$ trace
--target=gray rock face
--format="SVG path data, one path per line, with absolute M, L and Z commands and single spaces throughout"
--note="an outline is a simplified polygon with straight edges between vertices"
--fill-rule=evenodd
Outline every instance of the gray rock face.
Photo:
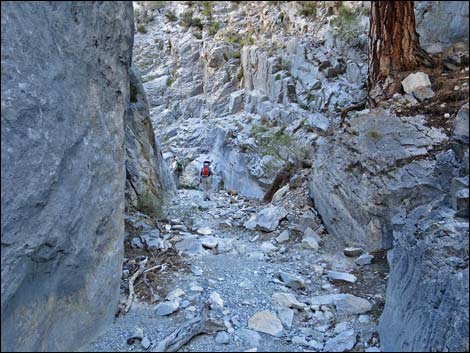
M 127 156 L 126 161 L 126 204 L 127 208 L 133 208 L 148 214 L 158 216 L 162 216 L 162 207 L 165 197 L 172 194 L 175 190 L 175 184 L 167 165 L 162 156 L 161 148 L 155 138 L 152 123 L 150 117 L 148 104 L 145 92 L 140 79 L 140 74 L 137 68 L 133 66 L 130 71 L 130 101 L 127 112 L 125 134 L 125 143 Z
M 461 160 L 452 149 L 437 155 L 433 174 L 440 177 L 441 190 L 432 202 L 423 202 L 410 209 L 402 209 L 392 218 L 394 245 L 388 257 L 390 271 L 385 306 L 378 329 L 382 346 L 385 351 L 469 351 L 469 288 L 468 235 L 469 227 L 468 218 L 459 212 L 455 199 L 460 195 L 458 191 L 466 184 L 468 192 L 468 161 Z M 459 129 L 460 119 L 456 118 L 454 129 L 454 135 Z M 468 131 L 468 126 L 462 130 Z M 468 123 L 468 109 L 466 117 Z
M 408 215 L 406 223 L 398 227 L 394 233 L 395 243 L 390 262 L 391 271 L 388 283 L 385 307 L 379 325 L 381 344 L 385 351 L 469 351 L 469 278 L 468 257 L 465 253 L 469 245 L 468 237 L 469 223 L 463 219 L 455 218 L 453 209 L 433 205 L 426 205 L 417 208 Z
M 133 37 L 133 11 L 131 2 L 1 2 L 2 57 L 1 112 L 2 275 L 1 298 L 1 351 L 72 351 L 100 332 L 103 325 L 111 320 L 117 308 L 122 260 L 124 193 L 125 174 L 124 163 L 124 119 L 129 98 L 129 74 Z
M 426 159 L 429 150 L 442 145 L 447 141 L 447 137 L 439 130 L 425 127 L 423 117 L 400 117 L 390 116 L 388 112 L 379 110 L 369 112 L 366 110 L 350 118 L 351 127 L 323 143 L 318 150 L 312 170 L 310 181 L 310 193 L 328 231 L 350 246 L 359 246 L 368 251 L 392 247 L 392 216 L 401 209 L 410 209 L 434 199 L 443 193 L 443 176 L 434 173 L 437 161 L 431 158 Z
M 464 41 L 468 42 L 469 38 L 469 24 L 468 20 L 469 12 L 469 6 L 468 2 L 458 1 L 441 2 L 431 1 L 415 1 L 415 8 L 416 27 L 420 37 L 420 43 L 424 44 L 440 42 L 445 43 L 453 43 L 459 41 Z

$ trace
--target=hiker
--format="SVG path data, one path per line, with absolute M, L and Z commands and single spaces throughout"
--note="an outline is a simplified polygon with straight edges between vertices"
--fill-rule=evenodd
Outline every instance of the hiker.
M 201 180 L 203 192 L 203 198 L 205 202 L 207 200 L 210 201 L 210 195 L 212 176 L 212 172 L 210 166 L 211 162 L 208 160 L 203 161 L 203 166 L 200 173 Z
M 183 167 L 182 163 L 177 159 L 179 158 L 175 158 L 175 160 L 173 163 L 172 168 L 174 175 L 177 188 L 179 188 L 179 180 L 181 176 L 183 171 Z

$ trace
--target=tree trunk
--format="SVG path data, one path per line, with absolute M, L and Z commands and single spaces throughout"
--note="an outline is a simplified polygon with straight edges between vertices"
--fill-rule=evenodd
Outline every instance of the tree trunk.
M 422 64 L 432 65 L 432 60 L 426 52 L 420 48 L 419 37 L 415 28 L 414 1 L 372 1 L 371 6 L 369 40 L 370 38 L 369 51 L 369 76 L 368 80 L 369 90 L 369 104 L 374 105 L 378 102 L 389 98 L 400 89 L 400 82 L 394 79 L 399 72 L 412 70 Z

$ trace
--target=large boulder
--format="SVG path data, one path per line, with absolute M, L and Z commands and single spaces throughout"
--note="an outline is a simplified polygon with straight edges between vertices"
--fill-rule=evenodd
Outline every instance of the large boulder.
M 425 126 L 424 117 L 395 117 L 385 110 L 364 111 L 350 118 L 351 127 L 320 143 L 313 166 L 310 181 L 310 193 L 328 231 L 349 246 L 361 246 L 367 251 L 391 248 L 392 244 L 392 216 L 401 209 L 410 210 L 419 205 L 442 195 L 443 185 L 442 175 L 434 173 L 436 165 L 450 163 L 444 156 L 439 163 L 429 152 L 443 146 L 447 141 L 446 135 L 439 130 Z
M 176 189 L 173 177 L 162 155 L 161 148 L 155 138 L 152 124 L 149 113 L 149 108 L 145 92 L 140 79 L 140 74 L 137 68 L 132 66 L 130 73 L 130 101 L 128 107 L 125 127 L 126 167 L 126 205 L 128 209 L 136 209 L 145 213 L 157 216 L 162 216 L 162 207 L 165 197 L 172 194 Z
M 122 262 L 124 227 L 124 187 L 125 181 L 124 120 L 129 99 L 129 73 L 133 40 L 133 10 L 131 2 L 1 2 L 2 61 L 1 90 L 1 196 L 1 248 L 2 275 L 1 284 L 1 351 L 73 351 L 99 333 L 103 325 L 111 321 L 117 309 Z

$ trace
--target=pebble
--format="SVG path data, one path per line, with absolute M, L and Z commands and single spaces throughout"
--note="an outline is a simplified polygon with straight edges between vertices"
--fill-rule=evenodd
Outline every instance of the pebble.
M 215 292 L 212 292 L 209 298 L 209 300 L 211 304 L 211 308 L 218 308 L 222 309 L 224 306 L 224 302 L 221 297 L 219 293 Z
M 346 273 L 334 271 L 330 271 L 327 276 L 328 276 L 329 279 L 336 280 L 347 281 L 345 282 L 355 283 L 357 279 L 354 275 L 353 275 Z
M 146 337 L 144 337 L 141 342 L 141 345 L 144 349 L 148 349 L 149 348 L 151 344 L 150 340 Z
M 176 301 L 172 301 L 160 303 L 155 307 L 156 313 L 158 315 L 162 316 L 169 315 L 178 310 L 179 306 L 179 302 L 175 300 Z
M 276 239 L 277 242 L 280 243 L 284 242 L 288 240 L 289 240 L 290 234 L 289 236 L 289 232 L 288 230 L 284 230 Z
M 219 344 L 229 344 L 230 342 L 230 337 L 226 332 L 222 331 L 221 331 L 217 333 L 215 337 L 215 342 Z

